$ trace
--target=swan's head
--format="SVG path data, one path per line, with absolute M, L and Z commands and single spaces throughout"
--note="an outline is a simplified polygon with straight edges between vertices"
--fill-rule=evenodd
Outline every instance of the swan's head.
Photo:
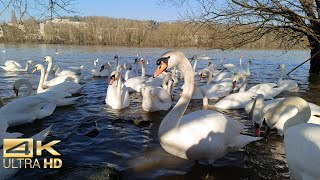
M 144 65 L 145 63 L 144 58 L 141 58 L 140 61 L 141 65 Z
M 186 57 L 181 52 L 177 51 L 170 51 L 168 52 L 163 54 L 160 59 L 158 59 L 156 63 L 158 66 L 157 70 L 155 72 L 153 77 L 156 77 L 168 68 L 171 68 L 179 65 L 181 58 L 186 59 Z
M 109 85 L 113 85 L 114 82 L 120 78 L 120 72 L 118 71 L 113 71 L 110 76 Z
M 251 65 L 253 63 L 251 62 L 253 61 L 249 60 L 248 59 L 247 64 Z
M 105 64 L 101 66 L 99 72 L 102 72 L 105 68 Z
M 28 88 L 31 88 L 30 94 L 26 94 L 29 95 L 30 95 L 32 90 L 32 86 L 31 82 L 26 79 L 19 79 L 15 81 L 13 85 L 13 91 L 14 91 L 16 96 L 19 96 L 19 90 L 22 84 L 23 86 L 23 84 L 27 85 Z
M 43 62 L 52 62 L 52 57 L 50 56 L 45 56 Z
M 59 66 L 57 65 L 54 66 L 52 71 L 54 72 L 58 70 Z
M 118 59 L 118 55 L 115 55 L 114 58 L 114 60 L 117 60 Z
M 44 69 L 43 65 L 42 64 L 38 64 L 34 66 L 33 69 L 32 73 L 34 73 L 38 70 Z
M 34 65 L 32 60 L 28 60 L 27 63 L 32 65 L 33 66 Z
M 280 64 L 277 69 L 284 70 L 285 69 L 285 65 L 284 64 Z
M 137 56 L 134 60 L 134 64 L 137 64 L 138 63 L 138 59 Z

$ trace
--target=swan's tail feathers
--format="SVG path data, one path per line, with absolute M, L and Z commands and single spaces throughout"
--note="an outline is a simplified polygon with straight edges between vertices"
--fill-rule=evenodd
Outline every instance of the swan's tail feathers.
M 50 116 L 54 111 L 56 107 L 56 103 L 52 102 L 50 103 L 49 103 L 45 106 L 43 107 L 39 113 L 37 118 L 40 119 L 44 118 L 45 117 Z
M 50 125 L 49 127 L 38 133 L 33 136 L 32 137 L 33 140 L 36 141 L 41 141 L 43 142 L 49 134 L 51 131 L 53 125 Z
M 228 151 L 236 151 L 248 144 L 254 141 L 257 141 L 263 139 L 263 137 L 256 137 L 245 135 L 240 134 L 239 136 L 235 137 L 232 143 L 228 145 Z
M 68 98 L 58 99 L 56 102 L 57 106 L 66 106 L 76 104 L 76 101 L 84 96 L 77 96 L 79 97 L 74 97 Z

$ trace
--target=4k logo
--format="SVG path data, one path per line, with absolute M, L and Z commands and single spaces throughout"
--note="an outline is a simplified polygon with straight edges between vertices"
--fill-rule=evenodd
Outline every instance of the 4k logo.
M 3 157 L 6 158 L 32 158 L 34 154 L 34 149 L 36 149 L 36 155 L 41 157 L 43 149 L 44 150 L 46 150 L 54 156 L 60 156 L 60 155 L 57 151 L 52 148 L 52 146 L 60 142 L 59 140 L 54 140 L 44 145 L 43 146 L 41 141 L 36 141 L 36 145 L 34 145 L 33 140 L 34 139 L 4 139 L 3 144 Z

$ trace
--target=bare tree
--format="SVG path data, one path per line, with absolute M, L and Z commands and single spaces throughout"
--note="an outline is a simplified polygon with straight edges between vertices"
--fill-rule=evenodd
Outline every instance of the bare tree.
M 320 0 L 228 0 L 224 1 L 216 0 L 162 0 L 161 3 L 170 3 L 177 6 L 184 6 L 188 9 L 186 15 L 188 19 L 195 23 L 200 27 L 204 26 L 208 27 L 216 25 L 225 26 L 227 30 L 223 33 L 233 47 L 239 47 L 258 40 L 270 33 L 274 34 L 275 40 L 284 39 L 291 42 L 287 49 L 302 42 L 311 49 L 311 59 L 309 72 L 311 73 L 320 74 Z

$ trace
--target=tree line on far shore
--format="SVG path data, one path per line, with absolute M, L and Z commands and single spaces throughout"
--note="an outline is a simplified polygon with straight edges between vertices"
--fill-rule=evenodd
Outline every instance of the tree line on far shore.
M 61 23 L 54 23 L 51 21 L 44 21 L 44 31 L 40 33 L 40 22 L 31 18 L 23 22 L 23 28 L 9 24 L 4 23 L 2 26 L 4 36 L 0 38 L 0 42 L 4 43 L 8 42 L 19 43 L 36 43 L 59 44 L 92 45 L 121 46 L 148 47 L 194 47 L 215 49 L 238 48 L 235 45 L 243 44 L 242 48 L 257 49 L 286 49 L 293 48 L 298 49 L 305 48 L 306 45 L 304 41 L 295 44 L 291 38 L 280 37 L 276 34 L 270 34 L 260 35 L 257 39 L 254 32 L 245 36 L 236 36 L 236 34 L 244 31 L 243 27 L 230 30 L 228 26 L 221 24 L 210 24 L 206 25 L 187 22 L 158 22 L 153 20 L 145 21 L 93 16 L 83 17 L 75 16 L 73 17 L 62 17 L 71 21 Z M 245 43 L 238 43 L 243 41 Z M 291 47 L 293 43 L 294 47 Z

